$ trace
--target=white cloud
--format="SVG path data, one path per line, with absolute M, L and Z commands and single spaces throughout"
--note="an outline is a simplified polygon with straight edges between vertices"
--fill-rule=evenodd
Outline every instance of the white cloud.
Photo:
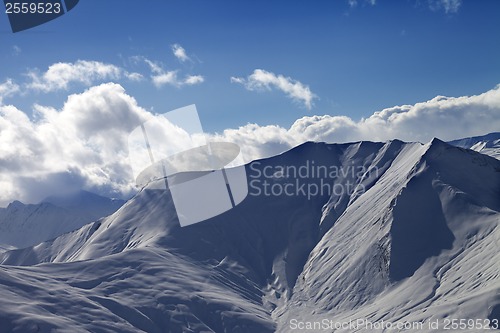
M 136 58 L 138 59 L 142 59 L 150 68 L 152 73 L 155 74 L 160 74 L 164 72 L 164 71 L 160 65 L 156 62 L 150 60 L 146 58 L 140 57 Z
M 174 55 L 179 61 L 184 62 L 189 61 L 191 60 L 189 56 L 187 54 L 185 50 L 182 46 L 178 44 L 175 44 L 171 46 L 172 51 Z
M 70 83 L 80 83 L 88 86 L 97 81 L 119 79 L 122 75 L 123 70 L 117 66 L 96 61 L 91 61 L 79 60 L 73 63 L 66 63 L 60 62 L 49 66 L 48 70 L 41 75 L 36 71 L 31 71 L 27 74 L 32 80 L 27 86 L 32 89 L 47 92 L 59 90 L 67 90 Z
M 204 77 L 200 75 L 189 75 L 185 78 L 184 83 L 187 85 L 194 85 L 202 83 L 205 81 Z
M 164 69 L 160 63 L 152 61 L 144 57 L 143 60 L 150 68 L 152 73 L 151 78 L 154 85 L 159 88 L 165 85 L 170 85 L 174 86 L 179 87 L 186 85 L 193 85 L 200 84 L 204 82 L 204 77 L 200 75 L 188 75 L 181 79 L 178 78 L 178 70 L 174 70 L 168 71 Z
M 251 91 L 268 90 L 275 88 L 285 93 L 290 98 L 295 101 L 302 103 L 308 109 L 312 109 L 313 100 L 318 97 L 311 91 L 309 87 L 294 79 L 260 69 L 255 69 L 254 72 L 245 79 L 238 77 L 231 77 L 231 82 L 244 85 L 246 89 Z
M 351 8 L 353 8 L 357 6 L 358 5 L 358 1 L 356 0 L 348 0 L 348 3 Z M 366 2 L 367 3 L 371 5 L 371 6 L 375 6 L 376 4 L 376 0 L 365 0 Z
M 136 72 L 129 72 L 122 68 L 115 65 L 96 61 L 79 60 L 73 63 L 69 63 L 61 62 L 53 64 L 48 67 L 47 71 L 41 74 L 36 70 L 28 71 L 27 76 L 32 80 L 25 86 L 29 89 L 45 92 L 51 92 L 59 90 L 68 90 L 71 83 L 78 83 L 89 86 L 98 82 L 109 80 L 118 80 L 124 78 L 129 80 L 138 82 L 143 80 L 143 75 Z
M 124 68 L 112 64 L 95 61 L 79 60 L 72 63 L 61 62 L 50 65 L 46 71 L 41 73 L 37 70 L 31 70 L 26 74 L 30 81 L 23 85 L 25 88 L 46 93 L 61 90 L 68 90 L 74 82 L 87 86 L 108 81 L 118 81 L 125 79 L 135 82 L 139 82 L 144 80 L 144 75 L 138 72 L 129 71 Z M 130 58 L 134 65 L 140 62 L 146 63 L 151 71 L 150 77 L 153 84 L 158 87 L 169 85 L 180 87 L 186 85 L 194 85 L 204 83 L 204 77 L 200 75 L 187 75 L 182 78 L 177 77 L 179 70 L 174 70 L 168 71 L 164 69 L 161 63 L 153 61 L 141 56 L 137 56 Z
M 5 97 L 7 97 L 12 95 L 20 91 L 20 89 L 19 85 L 15 83 L 12 79 L 7 79 L 5 82 L 0 84 L 0 105 L 2 104 L 4 96 Z
M 434 11 L 441 10 L 441 9 L 445 11 L 445 13 L 450 14 L 457 13 L 462 3 L 462 0 L 428 0 L 429 6 L 430 9 Z
M 129 96 L 119 84 L 108 83 L 93 87 L 80 94 L 70 95 L 61 110 L 36 105 L 34 117 L 30 118 L 20 110 L 11 105 L 0 105 L 0 206 L 16 199 L 34 203 L 57 190 L 82 187 L 101 194 L 115 196 L 126 195 L 134 191 L 134 181 L 127 150 L 129 133 L 143 121 L 153 116 L 139 106 L 133 97 Z M 500 85 L 482 94 L 459 97 L 437 97 L 428 101 L 410 105 L 397 106 L 381 110 L 364 119 L 356 120 L 346 116 L 311 116 L 300 118 L 289 128 L 274 125 L 264 126 L 249 124 L 236 129 L 227 129 L 219 134 L 207 134 L 211 140 L 235 142 L 239 145 L 246 161 L 274 155 L 307 141 L 348 142 L 363 140 L 384 141 L 397 138 L 402 140 L 427 142 L 433 137 L 448 140 L 498 131 L 500 127 Z M 11 82 L 0 86 L 16 86 Z
M 439 96 L 431 100 L 413 105 L 396 106 L 373 113 L 370 117 L 356 121 L 346 116 L 310 116 L 299 119 L 288 129 L 278 126 L 259 126 L 255 124 L 251 124 L 235 129 L 229 129 L 216 136 L 216 140 L 225 140 L 237 143 L 241 148 L 247 161 L 280 153 L 287 149 L 307 141 L 321 141 L 333 143 L 358 141 L 362 140 L 381 141 L 391 140 L 396 138 L 405 141 L 412 141 L 429 142 L 434 136 L 444 140 L 449 140 L 488 133 L 498 131 L 500 127 L 500 85 L 495 88 L 480 95 L 457 97 L 447 97 Z
M 178 80 L 177 77 L 177 72 L 175 71 L 169 71 L 161 73 L 152 76 L 151 79 L 152 77 L 153 82 L 158 88 L 164 85 L 169 84 L 175 86 L 176 86 L 180 85 Z
M 151 115 L 139 106 L 134 98 L 126 94 L 123 88 L 117 84 L 109 83 L 94 87 L 82 93 L 69 96 L 61 110 L 35 105 L 34 119 L 28 118 L 25 113 L 13 106 L 0 106 L 0 182 L 2 189 L 0 196 L 0 203 L 4 204 L 14 199 L 18 199 L 28 202 L 35 202 L 50 194 L 57 188 L 61 190 L 72 187 L 84 187 L 100 193 L 114 196 L 127 194 L 133 192 L 132 179 L 127 149 L 127 141 L 128 133 Z
M 227 129 L 219 134 L 208 135 L 210 140 L 216 142 L 231 142 L 235 143 L 240 147 L 243 160 L 247 162 L 252 160 L 275 155 L 285 151 L 305 141 L 302 141 L 302 136 L 294 137 L 291 131 L 276 125 L 260 126 L 256 124 L 248 124 L 237 129 Z
M 144 78 L 145 77 L 141 74 L 136 72 L 131 72 L 133 73 L 126 73 L 126 77 L 131 81 L 133 81 L 138 82 L 143 80 Z
M 247 81 L 243 78 L 239 77 L 230 77 L 231 84 L 232 83 L 245 84 L 246 82 Z
M 19 55 L 20 53 L 21 55 L 22 50 L 19 46 L 15 45 L 12 48 L 12 54 L 15 56 Z

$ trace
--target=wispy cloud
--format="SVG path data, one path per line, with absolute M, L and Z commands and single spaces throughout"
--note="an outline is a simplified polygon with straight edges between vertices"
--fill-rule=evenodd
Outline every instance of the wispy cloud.
M 138 72 L 128 70 L 124 68 L 108 63 L 104 63 L 99 61 L 79 60 L 75 62 L 61 62 L 50 65 L 46 71 L 41 73 L 38 69 L 30 70 L 25 74 L 30 80 L 22 87 L 29 89 L 46 93 L 61 90 L 68 90 L 72 84 L 82 84 L 85 86 L 89 86 L 109 81 L 117 82 L 125 79 L 135 82 L 139 82 L 144 80 L 144 75 Z M 164 82 L 164 72 L 160 66 L 148 60 L 147 62 L 152 71 L 155 73 L 156 81 L 160 82 Z M 141 57 L 134 57 L 132 61 L 137 62 L 146 58 Z
M 180 62 L 184 62 L 189 61 L 191 60 L 189 56 L 187 54 L 185 49 L 179 44 L 173 44 L 171 47 L 172 51 L 174 55 Z
M 0 105 L 2 104 L 4 96 L 5 97 L 7 97 L 12 95 L 20 91 L 20 89 L 19 85 L 15 83 L 12 79 L 7 79 L 5 82 L 0 84 Z
M 358 4 L 359 3 L 358 0 L 348 0 L 348 5 L 352 8 L 356 7 Z M 372 5 L 370 6 L 375 6 L 376 4 L 376 0 L 365 0 L 365 3 Z
M 175 71 L 169 71 L 167 72 L 161 73 L 153 75 L 152 74 L 152 79 L 155 86 L 159 88 L 160 87 L 168 84 L 170 85 L 177 86 L 181 85 L 177 77 L 177 72 Z
M 131 72 L 133 73 L 126 73 L 127 78 L 131 81 L 133 81 L 138 82 L 143 80 L 144 78 L 145 77 L 141 74 L 136 72 Z
M 73 84 L 80 84 L 88 87 L 97 84 L 107 82 L 121 82 L 123 79 L 135 82 L 142 82 L 145 78 L 144 74 L 111 64 L 98 61 L 79 60 L 75 62 L 61 62 L 50 65 L 45 72 L 41 72 L 37 69 L 29 70 L 26 74 L 28 82 L 22 84 L 22 90 L 32 90 L 47 93 L 62 90 L 69 90 Z M 179 70 L 165 70 L 162 64 L 148 59 L 142 56 L 136 56 L 131 58 L 132 64 L 145 63 L 151 72 L 150 77 L 153 84 L 158 87 L 166 85 L 170 85 L 179 87 L 184 86 L 189 86 L 203 83 L 205 79 L 200 75 L 186 75 L 180 79 L 178 75 Z M 3 89 L 7 89 L 6 85 Z
M 205 79 L 203 76 L 199 75 L 189 75 L 185 78 L 184 82 L 185 84 L 190 85 L 194 85 L 202 83 L 206 80 Z
M 157 62 L 152 61 L 146 58 L 143 58 L 144 62 L 150 67 L 152 73 L 151 78 L 154 85 L 159 88 L 165 85 L 170 85 L 178 87 L 189 85 L 189 86 L 204 83 L 204 77 L 200 75 L 186 75 L 183 79 L 178 78 L 178 74 L 179 70 L 165 70 L 161 64 Z
M 230 79 L 231 83 L 236 83 L 245 85 L 246 84 L 246 80 L 244 78 L 238 77 L 231 77 Z
M 447 14 L 452 14 L 457 13 L 462 4 L 462 0 L 428 0 L 429 6 L 430 9 L 434 11 L 442 10 Z
M 12 53 L 15 57 L 16 56 L 22 53 L 22 50 L 19 46 L 15 45 L 12 48 Z
M 248 90 L 252 91 L 267 90 L 271 90 L 274 88 L 283 92 L 290 98 L 295 101 L 303 104 L 307 109 L 311 109 L 313 104 L 313 100 L 318 97 L 310 90 L 309 86 L 305 85 L 302 83 L 289 77 L 286 77 L 282 75 L 278 75 L 261 69 L 255 69 L 253 73 L 246 78 L 236 77 L 231 77 L 231 82 L 241 84 Z

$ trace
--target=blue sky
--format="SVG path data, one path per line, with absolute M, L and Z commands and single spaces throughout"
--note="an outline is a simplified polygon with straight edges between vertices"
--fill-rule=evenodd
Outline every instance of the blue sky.
M 500 1 L 372 1 L 259 1 L 160 1 L 82 0 L 76 8 L 63 17 L 28 31 L 12 34 L 5 15 L 0 17 L 2 67 L 0 73 L 0 80 L 10 78 L 21 84 L 27 71 L 36 68 L 43 73 L 52 63 L 92 60 L 121 66 L 148 76 L 146 66 L 131 63 L 130 57 L 141 56 L 162 64 L 166 70 L 179 70 L 179 75 L 202 75 L 206 81 L 199 85 L 180 87 L 166 85 L 158 88 L 149 82 L 120 82 L 145 108 L 154 107 L 155 112 L 163 112 L 192 103 L 196 104 L 206 130 L 219 131 L 255 122 L 261 125 L 276 124 L 288 127 L 299 117 L 316 114 L 347 115 L 354 119 L 366 117 L 382 108 L 428 100 L 438 95 L 459 96 L 481 93 L 500 83 Z M 269 91 L 249 91 L 240 84 L 231 83 L 230 77 L 248 77 L 257 68 L 301 82 L 316 96 L 310 109 L 276 89 Z M 84 90 L 83 85 L 71 84 L 67 90 L 46 94 L 30 92 L 23 96 L 14 96 L 5 100 L 20 106 L 28 114 L 32 102 L 57 106 L 62 104 L 69 93 Z M 192 60 L 182 64 L 172 55 L 171 46 L 177 43 L 183 47 Z
M 500 0 L 430 0 L 246 1 L 82 0 L 74 9 L 56 20 L 23 32 L 12 34 L 6 15 L 0 15 L 0 207 L 14 200 L 35 202 L 64 190 L 81 188 L 112 197 L 129 197 L 136 189 L 127 145 L 130 132 L 154 113 L 162 113 L 192 104 L 196 106 L 209 140 L 234 142 L 239 145 L 244 161 L 275 155 L 306 141 L 344 142 L 361 140 L 384 141 L 392 139 L 427 142 L 434 137 L 448 140 L 500 131 Z

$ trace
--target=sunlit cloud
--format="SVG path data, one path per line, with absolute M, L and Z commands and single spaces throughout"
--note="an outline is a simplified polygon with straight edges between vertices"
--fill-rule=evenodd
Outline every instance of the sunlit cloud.
M 253 73 L 246 78 L 236 77 L 231 77 L 231 82 L 241 84 L 248 90 L 253 91 L 262 91 L 276 89 L 286 94 L 290 98 L 295 101 L 303 104 L 307 109 L 311 109 L 313 105 L 313 100 L 318 97 L 312 92 L 308 86 L 294 79 L 260 69 L 255 69 Z
M 44 92 L 49 92 L 59 90 L 68 90 L 70 83 L 80 83 L 89 86 L 96 82 L 107 80 L 118 80 L 124 73 L 122 69 L 114 65 L 96 61 L 79 60 L 73 63 L 58 62 L 52 65 L 45 72 L 40 73 L 36 70 L 30 70 L 27 74 L 31 81 L 27 84 L 27 88 Z
M 160 63 L 152 61 L 144 57 L 144 60 L 151 70 L 151 79 L 154 85 L 159 88 L 165 85 L 169 85 L 179 87 L 187 85 L 190 86 L 203 83 L 204 81 L 204 77 L 200 75 L 187 75 L 183 78 L 179 78 L 178 75 L 179 70 L 165 70 Z
M 179 61 L 184 62 L 189 61 L 190 59 L 190 58 L 187 54 L 185 49 L 180 45 L 179 44 L 175 44 L 171 46 L 173 54 Z

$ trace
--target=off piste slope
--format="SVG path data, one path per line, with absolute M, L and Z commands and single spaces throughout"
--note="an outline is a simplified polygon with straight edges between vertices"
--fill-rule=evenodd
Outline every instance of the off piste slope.
M 4 248 L 21 248 L 38 244 L 44 241 L 55 238 L 65 233 L 76 230 L 88 223 L 113 213 L 124 204 L 124 200 L 111 199 L 104 197 L 85 191 L 79 191 L 59 196 L 54 196 L 47 198 L 38 204 L 24 204 L 18 201 L 14 201 L 5 208 L 0 208 L 0 251 Z
M 9 331 L 48 331 L 55 329 L 88 332 L 181 332 L 185 331 L 250 332 L 292 331 L 291 323 L 327 319 L 337 322 L 360 318 L 375 321 L 415 320 L 423 322 L 447 317 L 460 318 L 498 319 L 500 309 L 499 255 L 500 161 L 475 152 L 453 147 L 436 139 L 426 145 L 396 141 L 384 143 L 361 142 L 348 144 L 307 143 L 278 156 L 246 165 L 250 195 L 236 208 L 205 222 L 180 228 L 169 192 L 146 188 L 110 217 L 31 248 L 6 252 L 0 256 L 0 289 L 10 300 L 0 302 L 0 327 L 9 327 Z M 344 331 L 364 331 L 363 326 Z
M 464 138 L 448 142 L 451 144 L 458 147 L 469 149 L 500 159 L 500 132 L 495 132 L 486 135 L 466 138 Z
M 290 304 L 279 315 L 281 331 L 287 331 L 287 323 L 292 319 L 312 320 L 331 319 L 338 323 L 359 319 L 380 323 L 383 319 L 387 323 L 417 323 L 414 331 L 429 330 L 428 323 L 439 319 L 440 330 L 444 331 L 444 318 L 457 319 L 499 319 L 500 289 L 500 271 L 498 250 L 500 246 L 500 165 L 497 160 L 475 152 L 453 147 L 435 139 L 429 145 L 406 150 L 400 153 L 389 170 L 364 194 L 348 207 L 312 251 L 298 280 Z M 381 331 L 362 324 L 339 331 L 348 332 Z M 478 332 L 478 326 L 473 326 L 461 331 Z

